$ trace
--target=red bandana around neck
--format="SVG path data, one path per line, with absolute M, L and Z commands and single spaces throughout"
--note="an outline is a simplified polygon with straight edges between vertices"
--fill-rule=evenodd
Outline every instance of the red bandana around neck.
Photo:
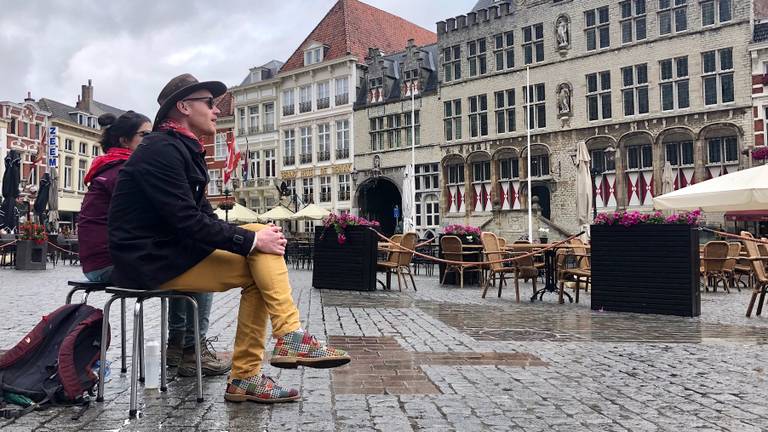
M 172 130 L 182 135 L 192 139 L 196 141 L 200 146 L 200 151 L 205 151 L 204 146 L 198 137 L 190 130 L 181 125 L 181 123 L 173 119 L 164 119 L 158 128 L 159 131 L 165 131 Z
M 94 159 L 88 172 L 84 178 L 85 184 L 90 184 L 92 179 L 100 172 L 102 171 L 105 166 L 117 161 L 124 161 L 128 159 L 132 153 L 131 149 L 119 147 L 113 147 L 108 150 L 107 153 Z

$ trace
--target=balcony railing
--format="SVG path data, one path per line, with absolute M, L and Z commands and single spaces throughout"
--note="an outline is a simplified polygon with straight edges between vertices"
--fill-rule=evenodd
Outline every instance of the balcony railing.
M 340 94 L 335 96 L 335 104 L 336 106 L 343 105 L 348 103 L 349 97 L 348 93 L 343 93 L 345 94 Z
M 252 126 L 248 128 L 248 133 L 249 135 L 253 135 L 259 133 L 259 127 L 257 126 Z
M 267 124 L 263 125 L 263 131 L 266 132 L 272 132 L 276 129 L 275 128 L 274 124 Z
M 305 203 L 309 203 L 313 202 L 313 198 L 311 192 L 310 194 L 306 194 L 302 195 L 302 201 Z
M 284 156 L 283 160 L 283 164 L 284 166 L 295 165 L 295 157 L 293 156 Z
M 245 128 L 238 128 L 237 130 L 237 134 L 238 136 L 242 136 L 245 135 Z
M 282 108 L 283 117 L 284 116 L 293 115 L 295 111 L 294 110 L 294 105 L 292 104 L 290 105 L 284 105 Z
M 300 157 L 300 163 L 304 164 L 307 163 L 311 163 L 312 161 L 312 155 L 311 153 L 309 154 L 301 154 Z
M 317 107 L 318 109 L 322 109 L 329 108 L 330 104 L 330 100 L 328 96 L 323 98 L 318 98 L 317 101 Z
M 330 192 L 322 193 L 321 191 L 320 196 L 320 202 L 330 202 L 331 200 L 331 196 L 332 196 Z
M 302 113 L 308 112 L 311 111 L 312 107 L 312 103 L 310 102 L 301 102 L 299 105 L 299 112 Z
M 350 200 L 350 193 L 347 189 L 347 191 L 342 191 L 344 190 L 338 192 L 338 200 L 341 201 L 346 201 Z
M 337 159 L 341 159 L 348 158 L 349 156 L 349 149 L 347 148 L 343 148 L 341 149 L 337 149 L 336 152 L 336 157 Z
M 320 161 L 326 161 L 330 160 L 330 152 L 328 151 L 322 151 L 317 153 L 317 160 Z

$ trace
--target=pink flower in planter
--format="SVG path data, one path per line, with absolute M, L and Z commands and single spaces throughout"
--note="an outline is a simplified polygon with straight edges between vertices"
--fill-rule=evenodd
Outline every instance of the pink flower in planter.
M 340 245 L 341 245 L 345 244 L 346 240 L 346 236 L 343 233 L 339 233 L 337 236 L 337 240 Z

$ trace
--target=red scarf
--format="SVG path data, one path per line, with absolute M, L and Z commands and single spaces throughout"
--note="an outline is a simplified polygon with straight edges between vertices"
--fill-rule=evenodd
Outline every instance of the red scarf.
M 192 139 L 196 141 L 200 146 L 201 153 L 205 151 L 204 146 L 198 137 L 190 130 L 185 127 L 179 122 L 173 119 L 164 119 L 158 128 L 159 131 L 167 131 L 172 130 L 182 135 Z
M 132 153 L 131 149 L 119 147 L 113 147 L 108 150 L 107 153 L 94 159 L 89 170 L 84 179 L 85 184 L 90 184 L 92 179 L 107 166 L 117 161 L 126 161 Z

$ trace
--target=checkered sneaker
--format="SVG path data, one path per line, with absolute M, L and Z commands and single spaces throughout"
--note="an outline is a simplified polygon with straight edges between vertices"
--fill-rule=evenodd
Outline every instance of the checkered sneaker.
M 328 368 L 340 366 L 349 362 L 350 358 L 346 351 L 330 347 L 319 342 L 316 338 L 305 331 L 297 330 L 278 338 L 270 361 L 271 365 L 281 368 L 295 368 L 298 366 L 304 366 L 316 368 Z
M 299 392 L 295 389 L 287 389 L 280 386 L 271 378 L 265 375 L 254 376 L 244 379 L 233 379 L 228 385 L 225 395 L 225 399 L 229 401 L 236 402 L 250 401 L 264 403 L 273 403 L 294 401 L 300 398 Z

